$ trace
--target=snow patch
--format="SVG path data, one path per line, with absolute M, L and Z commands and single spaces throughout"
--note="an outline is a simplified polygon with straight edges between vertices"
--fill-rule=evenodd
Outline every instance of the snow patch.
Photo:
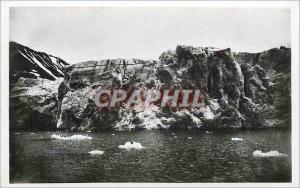
M 287 155 L 288 154 L 281 153 L 275 150 L 276 151 L 270 151 L 265 153 L 261 152 L 263 151 L 257 150 L 253 152 L 253 156 L 256 157 L 286 157 Z
M 194 115 L 190 113 L 191 112 L 185 109 L 180 111 L 177 111 L 175 114 L 180 117 L 187 116 L 191 116 L 189 117 L 193 120 L 192 121 L 198 128 L 202 126 L 202 124 L 201 120 Z
M 210 108 L 208 106 L 200 108 L 200 110 L 202 113 L 204 118 L 208 120 L 213 120 L 215 116 L 212 112 Z

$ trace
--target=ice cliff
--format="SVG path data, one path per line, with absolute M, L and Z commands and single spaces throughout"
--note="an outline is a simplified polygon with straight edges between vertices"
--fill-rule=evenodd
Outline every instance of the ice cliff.
M 234 53 L 229 49 L 222 49 L 185 46 L 177 46 L 175 51 L 163 52 L 158 60 L 120 59 L 111 59 L 95 61 L 89 61 L 70 65 L 56 66 L 64 75 L 64 81 L 56 85 L 57 91 L 53 93 L 51 102 L 56 103 L 45 113 L 38 110 L 30 103 L 41 96 L 22 101 L 22 104 L 28 104 L 32 110 L 27 112 L 23 110 L 16 110 L 20 103 L 15 103 L 11 109 L 14 113 L 13 127 L 22 128 L 22 123 L 34 121 L 24 117 L 31 116 L 32 111 L 39 111 L 43 116 L 42 121 L 51 123 L 52 128 L 66 129 L 83 131 L 90 130 L 116 129 L 120 130 L 133 129 L 254 129 L 272 127 L 290 127 L 290 99 L 290 76 L 291 52 L 289 48 L 276 48 L 259 53 Z M 136 111 L 123 107 L 119 110 L 105 111 L 99 110 L 94 101 L 95 94 L 98 88 L 120 88 L 128 90 L 136 89 L 142 86 L 149 88 L 155 86 L 164 89 L 174 88 L 195 89 L 201 89 L 205 94 L 204 101 L 206 106 L 199 108 L 170 110 L 157 106 L 151 109 Z M 16 83 L 12 85 L 10 97 L 19 99 L 20 95 L 15 95 L 15 91 L 23 87 L 21 83 L 38 78 L 25 78 L 21 76 L 16 79 Z M 26 97 L 30 96 L 30 92 L 22 92 Z M 32 128 L 41 128 L 35 124 L 31 124 Z M 20 59 L 11 59 L 11 64 Z M 42 84 L 35 84 L 35 89 Z M 34 86 L 28 85 L 27 90 Z M 42 87 L 48 87 L 45 83 Z M 11 75 L 16 73 L 10 71 Z

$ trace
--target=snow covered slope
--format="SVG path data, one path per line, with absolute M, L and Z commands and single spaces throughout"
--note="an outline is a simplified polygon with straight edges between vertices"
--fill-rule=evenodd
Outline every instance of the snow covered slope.
M 9 44 L 10 52 L 9 57 L 10 71 L 10 75 L 12 80 L 16 80 L 20 77 L 27 78 L 43 78 L 51 80 L 55 80 L 59 77 L 63 77 L 64 75 L 62 70 L 64 66 L 69 65 L 65 61 L 59 58 L 49 54 L 43 52 L 39 52 L 22 45 L 15 42 L 10 42 Z

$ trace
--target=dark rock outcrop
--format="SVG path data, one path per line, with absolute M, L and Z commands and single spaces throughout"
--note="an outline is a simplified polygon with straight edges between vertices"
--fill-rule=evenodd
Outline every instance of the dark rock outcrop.
M 240 107 L 240 111 L 245 114 L 246 120 L 245 127 L 249 128 L 264 127 L 289 127 L 291 124 L 291 49 L 282 47 L 280 49 L 276 48 L 259 53 L 235 53 L 234 56 L 241 65 L 242 71 L 244 75 L 244 90 L 246 99 L 243 99 L 247 102 L 242 103 Z

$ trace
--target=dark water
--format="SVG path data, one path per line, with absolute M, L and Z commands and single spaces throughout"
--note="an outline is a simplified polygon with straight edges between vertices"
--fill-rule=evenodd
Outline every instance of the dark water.
M 174 138 L 171 131 L 150 131 L 126 132 L 82 133 L 93 137 L 95 139 L 76 141 L 50 140 L 51 132 L 36 132 L 32 134 L 23 131 L 19 135 L 11 134 L 10 141 L 10 183 L 23 183 L 30 182 L 34 183 L 69 182 L 287 182 L 291 181 L 291 160 L 290 131 L 267 131 L 249 131 L 227 132 L 208 134 L 204 132 L 193 132 L 187 131 L 175 132 L 178 138 Z M 252 155 L 255 150 L 261 150 L 265 152 L 272 150 L 276 150 L 282 153 L 288 154 L 288 157 L 275 157 L 259 158 Z M 147 149 L 128 151 L 117 147 L 129 140 L 133 140 L 141 143 Z M 95 156 L 87 153 L 93 150 L 103 150 L 105 155 Z M 60 132 L 54 133 L 71 136 L 76 133 Z M 232 137 L 244 138 L 244 141 L 231 141 Z

